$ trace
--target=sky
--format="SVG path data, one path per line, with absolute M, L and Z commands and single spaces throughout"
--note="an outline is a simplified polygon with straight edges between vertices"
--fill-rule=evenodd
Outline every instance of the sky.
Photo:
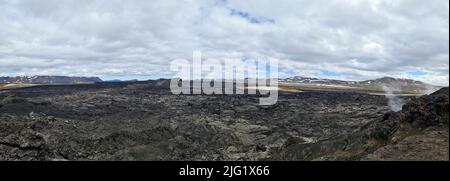
M 144 79 L 171 78 L 176 73 L 170 70 L 170 62 L 175 59 L 192 59 L 193 51 L 201 51 L 204 59 L 213 58 L 260 59 L 269 57 L 279 59 L 279 77 L 302 76 L 354 80 L 365 80 L 388 76 L 400 78 L 410 78 L 437 85 L 449 85 L 449 0 L 276 0 L 154 0 L 150 1 L 130 0 L 0 0 L 0 76 L 37 75 L 98 76 L 105 80 L 112 79 Z

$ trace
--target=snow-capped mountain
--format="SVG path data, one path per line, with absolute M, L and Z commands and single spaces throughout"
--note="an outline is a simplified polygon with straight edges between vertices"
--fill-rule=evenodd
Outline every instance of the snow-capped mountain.
M 315 85 L 317 86 L 324 85 L 343 86 L 376 90 L 382 90 L 386 88 L 393 88 L 406 91 L 415 92 L 422 92 L 425 90 L 435 90 L 441 87 L 427 84 L 423 82 L 410 79 L 404 79 L 389 77 L 384 77 L 376 79 L 371 80 L 359 81 L 349 81 L 329 79 L 325 79 L 306 77 L 297 76 L 284 79 L 280 79 L 280 82 L 289 83 L 297 83 L 305 85 Z
M 34 84 L 74 84 L 91 83 L 102 82 L 101 78 L 95 77 L 79 77 L 59 76 L 18 76 L 14 77 L 0 77 L 0 83 L 13 83 Z

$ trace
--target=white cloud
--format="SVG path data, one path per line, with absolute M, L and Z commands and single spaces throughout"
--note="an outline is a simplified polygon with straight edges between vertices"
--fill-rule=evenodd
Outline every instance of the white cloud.
M 448 85 L 449 75 L 449 5 L 447 0 L 400 0 L 396 1 L 384 0 L 369 1 L 353 0 L 282 0 L 275 2 L 271 0 L 187 0 L 183 1 L 173 0 L 140 1 L 101 0 L 91 1 L 65 0 L 20 1 L 0 0 L 0 75 L 39 74 L 87 75 L 108 78 L 133 77 L 147 78 L 168 77 L 169 61 L 178 58 L 191 59 L 193 50 L 201 50 L 205 58 L 241 58 L 274 57 L 280 59 L 280 66 L 302 75 L 319 75 L 324 70 L 340 73 L 340 78 L 356 80 L 389 76 L 402 77 L 406 72 L 420 70 L 428 73 L 418 79 L 434 84 Z

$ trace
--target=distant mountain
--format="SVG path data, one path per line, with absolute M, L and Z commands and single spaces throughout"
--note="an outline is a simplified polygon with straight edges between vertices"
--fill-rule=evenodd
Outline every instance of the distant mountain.
M 378 79 L 361 81 L 349 81 L 329 79 L 325 79 L 306 77 L 297 76 L 279 80 L 282 82 L 291 83 L 298 83 L 308 85 L 306 84 L 315 85 L 330 85 L 347 86 L 351 87 L 368 89 L 375 90 L 383 90 L 387 88 L 392 89 L 411 92 L 422 92 L 430 90 L 431 91 L 440 88 L 423 82 L 410 79 L 402 79 L 390 77 L 383 77 Z
M 9 84 L 15 83 L 28 84 L 78 84 L 91 83 L 102 82 L 101 78 L 95 77 L 80 77 L 58 76 L 17 76 L 15 77 L 0 77 L 0 83 Z
M 438 89 L 438 87 L 428 84 L 427 84 L 423 82 L 410 79 L 402 79 L 390 77 L 384 77 L 377 79 L 373 80 L 369 80 L 358 82 L 359 86 L 369 87 L 376 88 L 383 88 L 387 87 L 392 88 L 396 88 L 402 90 L 409 90 L 413 91 L 416 90 L 418 91 L 423 90 L 427 90 L 434 89 L 431 91 L 434 91 Z
M 390 77 L 385 77 L 381 78 L 373 80 L 369 80 L 358 82 L 361 84 L 391 84 L 403 86 L 418 85 L 427 85 L 427 84 L 420 81 L 418 81 L 410 79 L 401 79 Z
M 294 77 L 287 78 L 285 79 L 281 79 L 282 82 L 293 82 L 297 83 L 316 84 L 321 84 L 338 85 L 352 85 L 358 83 L 355 81 L 347 81 L 331 79 L 325 79 L 306 77 L 296 76 Z
M 361 81 L 349 81 L 341 80 L 329 79 L 325 79 L 306 77 L 296 76 L 294 77 L 287 78 L 285 79 L 281 79 L 281 81 L 288 82 L 304 83 L 325 84 L 352 85 L 379 84 L 387 84 L 402 85 L 406 86 L 411 85 L 429 85 L 423 82 L 410 79 L 402 79 L 390 77 L 383 77 L 378 79 Z
M 123 80 L 115 79 L 111 80 L 102 81 L 108 83 L 112 83 L 125 82 Z

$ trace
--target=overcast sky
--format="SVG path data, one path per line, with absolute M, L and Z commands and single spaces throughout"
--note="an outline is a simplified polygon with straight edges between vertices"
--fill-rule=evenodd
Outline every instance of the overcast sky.
M 57 0 L 0 0 L 0 76 L 29 75 L 62 75 L 99 76 L 104 79 L 152 79 L 162 77 L 171 77 L 174 73 L 169 71 L 169 61 L 178 58 L 191 59 L 193 50 L 201 50 L 205 58 L 226 58 L 257 59 L 261 57 L 273 57 L 280 60 L 280 76 L 296 75 L 353 80 L 361 80 L 389 76 L 404 78 L 412 78 L 439 85 L 449 85 L 449 0 L 443 0 L 289 0 L 155 0 L 149 1 L 135 0 L 106 0 L 102 1 L 84 0 L 67 1 Z

